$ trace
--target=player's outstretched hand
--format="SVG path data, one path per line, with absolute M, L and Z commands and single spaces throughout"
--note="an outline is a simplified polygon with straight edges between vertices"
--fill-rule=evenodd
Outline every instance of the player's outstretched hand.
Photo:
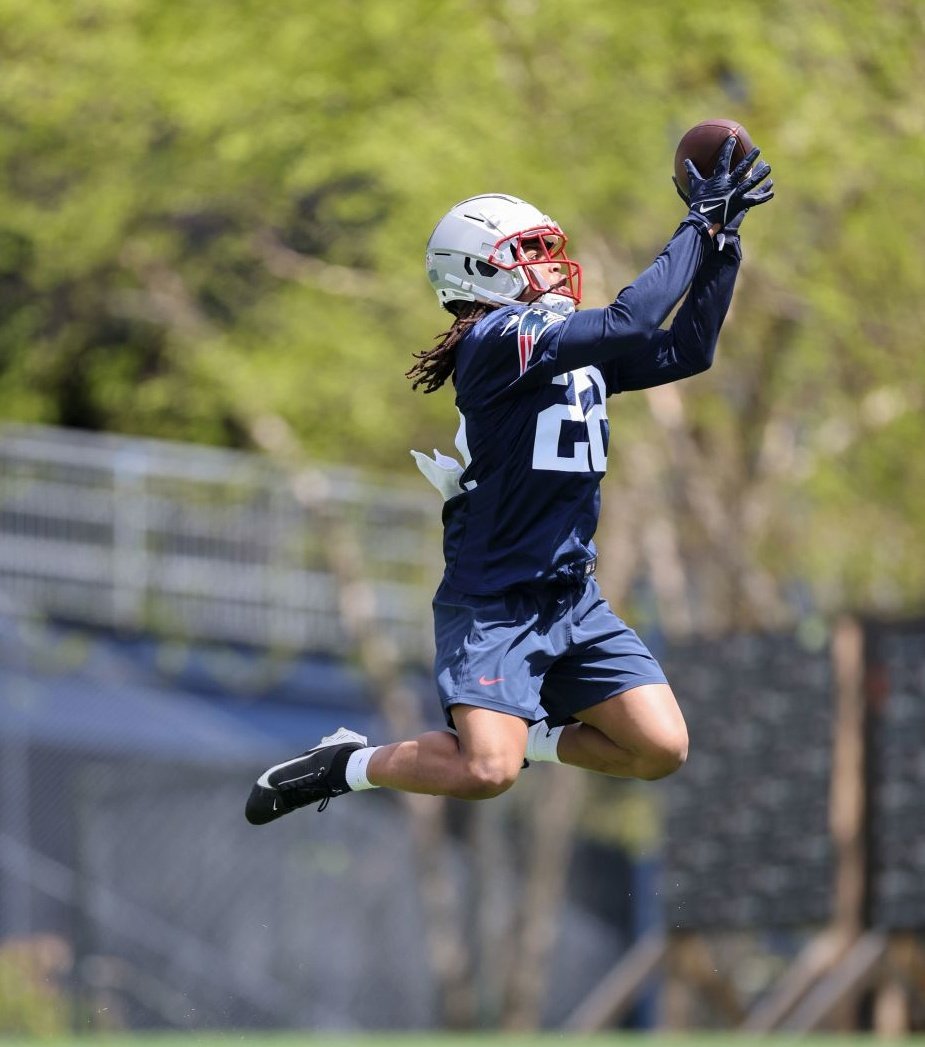
M 677 185 L 678 192 L 689 205 L 690 213 L 701 222 L 726 228 L 748 209 L 767 202 L 773 198 L 773 181 L 767 180 L 772 168 L 763 161 L 755 163 L 761 151 L 756 147 L 730 172 L 729 166 L 736 139 L 731 135 L 724 145 L 712 175 L 704 178 L 690 159 L 685 161 L 691 191 L 686 198 Z

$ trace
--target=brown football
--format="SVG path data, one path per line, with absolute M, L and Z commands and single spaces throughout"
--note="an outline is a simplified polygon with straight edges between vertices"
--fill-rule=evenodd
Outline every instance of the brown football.
M 701 122 L 687 131 L 679 142 L 674 159 L 674 173 L 680 187 L 686 194 L 689 190 L 687 173 L 684 163 L 684 159 L 690 159 L 702 176 L 707 177 L 713 173 L 723 145 L 731 133 L 738 139 L 730 162 L 731 170 L 755 147 L 746 129 L 737 121 L 717 118 Z

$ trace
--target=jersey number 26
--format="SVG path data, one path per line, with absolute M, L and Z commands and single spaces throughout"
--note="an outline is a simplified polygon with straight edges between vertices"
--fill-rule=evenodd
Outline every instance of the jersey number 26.
M 607 463 L 606 438 L 607 431 L 606 392 L 603 378 L 595 367 L 584 367 L 555 377 L 551 384 L 567 386 L 575 401 L 550 406 L 538 413 L 533 454 L 533 469 L 538 470 L 549 470 L 565 472 L 605 472 Z M 564 423 L 578 423 L 582 426 L 586 439 L 575 439 L 571 454 L 560 454 Z M 595 403 L 587 410 L 582 406 L 580 393 L 593 388 Z

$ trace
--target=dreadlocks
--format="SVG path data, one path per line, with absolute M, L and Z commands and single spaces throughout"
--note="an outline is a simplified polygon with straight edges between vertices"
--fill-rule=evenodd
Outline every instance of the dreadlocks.
M 425 394 L 435 391 L 454 375 L 456 366 L 455 351 L 458 344 L 465 334 L 495 306 L 474 302 L 453 302 L 448 306 L 455 314 L 455 319 L 450 329 L 437 337 L 437 344 L 431 349 L 411 354 L 418 360 L 405 375 L 413 382 L 412 388 L 416 389 L 423 385 Z

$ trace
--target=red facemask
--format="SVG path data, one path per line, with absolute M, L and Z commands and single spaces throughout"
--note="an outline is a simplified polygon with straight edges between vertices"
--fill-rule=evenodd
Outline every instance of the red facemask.
M 568 258 L 566 252 L 567 236 L 555 225 L 546 225 L 523 230 L 503 238 L 496 243 L 488 259 L 489 264 L 504 270 L 522 269 L 531 290 L 537 292 L 536 297 L 550 293 L 573 299 L 577 305 L 581 301 L 582 269 L 579 263 Z M 534 268 L 553 264 L 559 266 L 559 274 L 549 274 L 551 282 Z M 536 257 L 528 258 L 528 252 Z

